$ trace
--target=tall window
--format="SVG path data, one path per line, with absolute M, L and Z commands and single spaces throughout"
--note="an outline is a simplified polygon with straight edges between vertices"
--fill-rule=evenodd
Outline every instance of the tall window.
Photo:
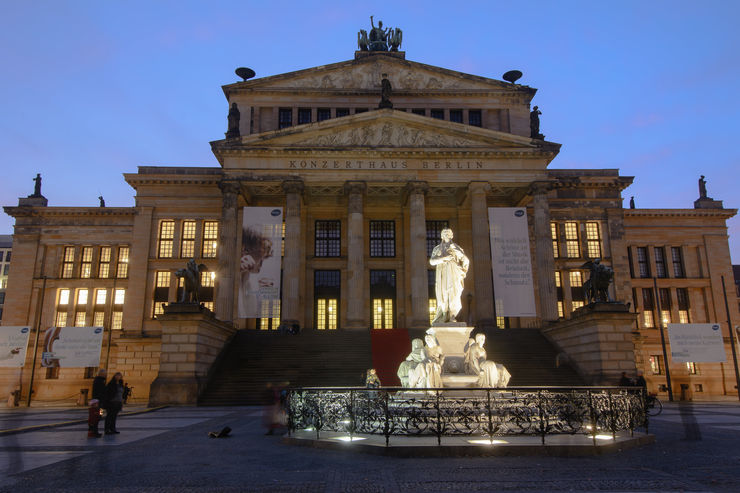
M 173 254 L 173 244 L 175 225 L 174 220 L 162 220 L 160 223 L 158 245 L 158 258 L 172 258 Z
M 451 109 L 449 113 L 451 122 L 463 123 L 463 113 L 461 109 Z
M 558 314 L 559 318 L 564 318 L 564 294 L 562 284 L 562 273 L 559 271 L 555 271 L 555 282 L 557 297 L 557 302 Z
M 482 123 L 481 110 L 469 110 L 469 114 L 468 112 L 469 118 L 469 125 L 479 127 L 483 126 L 482 125 Z
M 298 124 L 304 124 L 311 123 L 311 108 L 299 108 L 298 111 Z
M 349 108 L 337 108 L 336 111 L 336 117 L 339 118 L 339 117 L 348 116 L 350 113 Z
M 275 330 L 279 327 L 280 317 L 281 300 L 262 300 L 260 311 L 261 315 L 258 321 L 260 330 Z
M 317 111 L 317 121 L 323 121 L 331 118 L 331 112 L 329 108 L 318 108 Z
M 654 374 L 663 374 L 663 360 L 662 356 L 658 355 L 650 355 L 649 359 L 651 371 Z
M 692 362 L 686 362 L 686 364 L 687 370 L 690 375 L 694 375 L 698 373 L 696 363 Z
M 129 246 L 120 246 L 118 250 L 118 259 L 116 269 L 116 278 L 128 278 L 129 250 Z
M 672 263 L 673 263 L 674 277 L 679 278 L 685 277 L 682 258 L 681 249 L 680 247 L 671 247 Z
M 92 267 L 93 247 L 87 246 L 82 248 L 81 266 L 80 277 L 83 278 L 90 278 L 92 275 Z
M 203 229 L 202 252 L 202 258 L 216 258 L 218 245 L 218 221 L 204 221 Z
M 688 290 L 687 288 L 677 288 L 676 293 L 678 309 L 679 317 L 679 323 L 690 323 L 689 309 L 690 309 Z
M 82 327 L 86 326 L 86 311 L 88 299 L 88 289 L 78 289 L 77 292 L 75 307 L 75 320 L 74 325 L 78 327 Z
M 656 272 L 656 276 L 659 278 L 667 278 L 667 272 L 665 260 L 665 252 L 664 248 L 660 247 L 654 247 L 654 252 Z
M 323 330 L 327 329 L 332 330 L 337 329 L 339 316 L 338 310 L 340 294 L 340 270 L 316 270 L 314 273 L 315 323 L 316 329 Z
M 580 252 L 578 232 L 578 223 L 570 221 L 565 223 L 565 228 L 566 250 L 567 257 L 572 258 L 576 258 L 580 257 Z
M 55 319 L 55 327 L 62 327 L 66 326 L 67 318 L 67 314 L 69 306 L 70 294 L 70 290 L 65 288 L 63 289 L 59 289 L 57 295 L 57 303 Z
M 170 283 L 171 275 L 170 271 L 156 271 L 155 273 L 153 299 L 153 310 L 152 317 L 165 313 L 163 307 L 168 301 Z
M 336 220 L 317 220 L 315 223 L 315 257 L 339 257 L 341 249 L 341 240 L 340 221 Z
M 292 108 L 279 108 L 278 115 L 278 128 L 281 129 L 292 126 Z
M 643 323 L 644 327 L 649 328 L 655 328 L 654 317 L 654 297 L 652 288 L 642 289 L 643 309 Z
M 444 119 L 444 110 L 442 109 L 431 109 L 430 114 L 431 117 L 437 119 Z
M 214 301 L 215 272 L 207 272 L 201 272 L 201 287 L 199 291 L 199 299 L 205 307 L 212 311 L 214 310 Z
M 661 315 L 661 321 L 664 325 L 672 322 L 671 317 L 671 312 L 672 302 L 670 294 L 670 289 L 666 288 L 659 288 L 660 303 Z
M 74 267 L 74 263 L 75 247 L 71 246 L 64 247 L 64 254 L 62 268 L 62 278 L 72 278 L 73 274 Z
M 370 270 L 370 296 L 372 301 L 373 329 L 388 329 L 394 327 L 394 311 L 396 292 L 396 272 L 393 270 Z
M 444 229 L 449 227 L 449 222 L 445 220 L 430 220 L 426 222 L 426 243 L 427 257 L 431 257 L 432 252 L 435 246 L 439 244 L 441 240 L 441 231 Z
M 583 289 L 583 273 L 580 271 L 569 271 L 569 278 L 571 290 L 572 304 L 572 309 L 575 310 L 578 308 L 583 307 L 585 303 L 585 295 Z
M 95 292 L 94 308 L 93 317 L 93 326 L 100 327 L 104 326 L 105 312 L 105 306 L 107 298 L 107 289 L 97 289 Z
M 430 325 L 436 316 L 437 303 L 436 302 L 436 270 L 427 270 L 428 277 L 428 304 L 430 320 Z
M 588 256 L 593 259 L 596 258 L 601 258 L 602 254 L 600 232 L 599 222 L 586 222 L 586 235 Z
M 395 221 L 370 221 L 370 257 L 395 257 Z
M 557 223 L 551 221 L 551 231 L 552 245 L 554 258 L 559 258 L 560 255 L 559 250 L 558 227 Z
M 180 258 L 191 258 L 195 256 L 195 243 L 196 221 L 192 220 L 186 220 L 182 222 L 182 229 L 180 251 Z
M 122 320 L 123 306 L 125 298 L 125 289 L 117 288 L 114 293 L 112 318 L 111 323 L 111 329 L 116 330 L 122 329 Z
M 637 247 L 637 256 L 639 275 L 640 278 L 650 278 L 650 271 L 648 261 L 647 251 L 647 247 Z
M 110 270 L 111 256 L 112 248 L 108 246 L 103 246 L 100 250 L 100 258 L 98 268 L 98 278 L 108 278 L 110 275 Z

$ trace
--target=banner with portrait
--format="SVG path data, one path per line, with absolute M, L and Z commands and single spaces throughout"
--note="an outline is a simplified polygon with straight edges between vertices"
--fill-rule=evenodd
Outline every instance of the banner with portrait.
M 283 225 L 283 209 L 279 207 L 245 207 L 243 211 L 242 236 L 241 244 L 238 307 L 239 318 L 276 318 L 280 297 L 281 267 L 281 252 Z
M 703 323 L 699 324 L 682 324 L 670 323 L 667 325 L 671 352 L 671 360 L 675 363 L 698 362 L 726 362 L 726 353 L 720 324 Z
M 23 367 L 25 362 L 26 352 L 30 330 L 29 326 L 0 326 L 0 367 Z
M 41 367 L 58 367 L 63 368 L 86 367 L 99 367 L 104 327 L 51 327 L 44 332 L 43 339 L 43 349 L 41 363 Z
M 496 312 L 496 316 L 517 317 L 535 317 L 536 313 L 530 251 L 530 246 L 527 216 L 525 208 L 492 207 L 488 209 L 493 281 Z

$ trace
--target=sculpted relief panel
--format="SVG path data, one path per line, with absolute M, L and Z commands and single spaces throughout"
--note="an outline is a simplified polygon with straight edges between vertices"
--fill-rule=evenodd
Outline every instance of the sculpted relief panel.
M 482 147 L 481 142 L 455 136 L 433 133 L 396 123 L 386 122 L 342 130 L 334 133 L 308 137 L 292 144 L 292 145 L 325 146 L 376 146 L 401 147 L 454 147 Z

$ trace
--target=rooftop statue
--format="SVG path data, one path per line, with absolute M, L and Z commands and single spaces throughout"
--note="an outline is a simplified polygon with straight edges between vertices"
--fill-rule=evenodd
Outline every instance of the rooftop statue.
M 387 77 L 387 74 L 382 74 L 381 89 L 381 100 L 378 107 L 379 109 L 388 108 L 393 108 L 393 105 L 390 99 L 392 92 L 392 87 L 390 82 Z
M 455 318 L 462 308 L 461 295 L 464 288 L 464 281 L 469 265 L 469 260 L 465 255 L 461 247 L 452 242 L 453 234 L 452 229 L 446 228 L 441 231 L 441 243 L 434 247 L 429 263 L 436 267 L 435 286 L 437 305 L 437 311 L 432 324 L 455 322 Z
M 180 303 L 190 303 L 199 304 L 198 291 L 201 286 L 201 273 L 208 270 L 207 266 L 203 264 L 196 264 L 194 259 L 190 259 L 187 263 L 185 268 L 180 269 L 175 272 L 176 276 L 184 278 L 184 287 Z
M 542 113 L 538 108 L 538 106 L 534 106 L 533 110 L 530 113 L 530 138 L 535 139 L 544 140 L 544 136 L 540 132 L 540 124 L 539 117 Z
M 383 23 L 379 20 L 377 28 L 374 24 L 373 16 L 370 16 L 371 24 L 371 28 L 369 33 L 361 29 L 358 33 L 358 49 L 361 51 L 398 51 L 402 41 L 402 31 L 398 28 L 383 28 Z
M 240 113 L 236 103 L 233 102 L 228 114 L 228 127 L 225 136 L 227 139 L 239 137 L 240 135 L 239 125 L 240 121 Z
M 707 193 L 705 176 L 701 175 L 699 180 L 698 181 L 699 188 L 700 198 L 707 198 Z
M 33 195 L 30 197 L 41 197 L 41 189 L 42 179 L 40 173 L 37 173 L 36 177 L 32 180 L 35 182 L 34 191 Z
M 586 267 L 590 269 L 590 278 L 583 283 L 583 289 L 588 304 L 595 302 L 607 303 L 613 301 L 609 299 L 608 289 L 610 284 L 613 280 L 614 273 L 612 269 L 606 265 L 602 265 L 599 258 L 584 263 L 582 267 Z
M 103 208 L 106 207 L 105 201 L 102 195 L 98 197 L 99 201 L 99 207 Z

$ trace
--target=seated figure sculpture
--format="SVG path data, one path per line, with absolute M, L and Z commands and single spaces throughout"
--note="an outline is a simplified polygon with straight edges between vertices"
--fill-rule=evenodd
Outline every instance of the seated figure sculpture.
M 510 373 L 502 364 L 498 364 L 487 359 L 487 355 L 484 348 L 485 338 L 484 334 L 480 333 L 476 335 L 474 340 L 470 338 L 465 347 L 465 369 L 467 374 L 474 375 L 478 375 L 477 387 L 506 387 L 511 377 Z
M 424 348 L 424 342 L 420 339 L 413 339 L 411 344 L 412 348 L 411 352 L 407 357 L 400 365 L 397 374 L 403 387 L 408 388 L 425 388 L 427 381 L 427 357 Z
M 442 377 L 441 375 L 445 357 L 439 344 L 435 336 L 431 334 L 427 334 L 425 337 L 426 346 L 424 349 L 427 361 L 426 363 L 427 382 L 425 386 L 429 388 L 439 388 L 443 387 Z

